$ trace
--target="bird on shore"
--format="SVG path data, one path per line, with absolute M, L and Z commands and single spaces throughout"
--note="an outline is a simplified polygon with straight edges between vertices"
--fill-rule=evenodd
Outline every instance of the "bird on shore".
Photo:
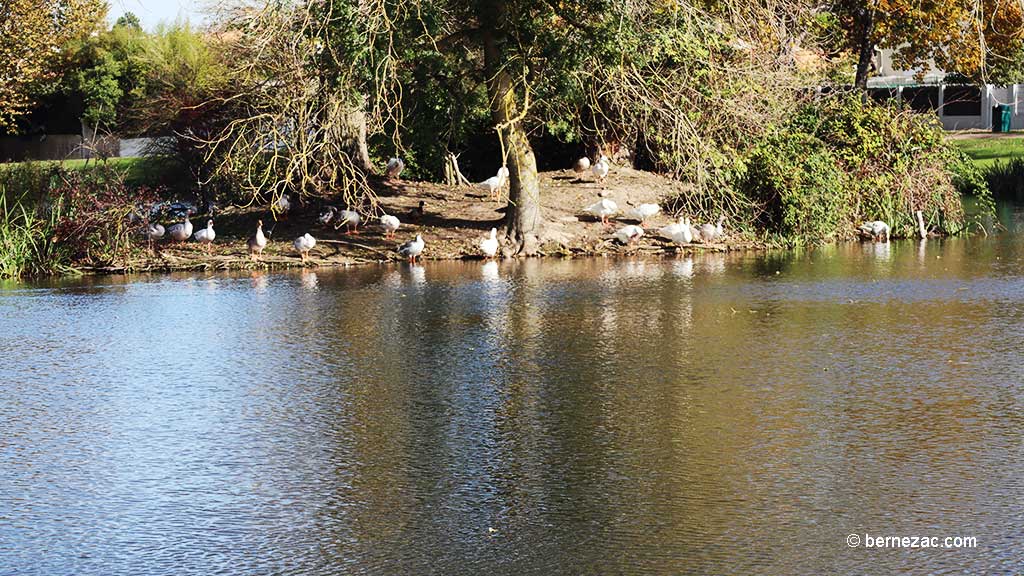
M 593 176 L 597 182 L 603 183 L 610 170 L 609 160 L 606 155 L 601 155 L 599 159 L 591 168 Z
M 425 247 L 425 242 L 419 234 L 414 239 L 401 245 L 398 250 L 399 255 L 406 257 L 410 263 L 415 263 L 416 259 L 421 255 Z
M 886 222 L 882 221 L 868 221 L 870 222 L 865 222 L 858 228 L 861 232 L 872 237 L 873 241 L 880 241 L 884 235 L 885 243 L 889 243 L 890 227 Z
M 348 209 L 338 211 L 334 219 L 335 223 L 335 229 L 339 228 L 344 224 L 347 228 L 347 234 L 359 234 L 358 227 L 361 221 L 361 218 L 358 212 Z
M 573 166 L 573 170 L 577 177 L 577 181 L 581 181 L 583 175 L 586 171 L 590 169 L 591 165 L 591 161 L 589 157 L 584 156 L 577 160 Z
M 295 239 L 293 243 L 293 247 L 299 254 L 302 261 L 305 262 L 309 256 L 309 252 L 316 246 L 316 239 L 308 233 L 305 234 Z
M 640 226 L 636 225 L 628 225 L 621 228 L 615 232 L 615 238 L 623 244 L 631 244 L 639 240 L 645 233 L 644 229 Z
M 388 162 L 386 168 L 386 177 L 389 179 L 398 179 L 405 166 L 404 162 L 401 158 L 393 157 Z
M 585 212 L 599 218 L 603 224 L 607 225 L 609 217 L 618 212 L 618 205 L 612 200 L 605 198 L 584 209 Z
M 704 243 L 710 243 L 721 239 L 724 235 L 723 223 L 725 220 L 725 216 L 723 215 L 718 218 L 717 225 L 706 224 L 700 225 L 700 237 Z
M 209 254 L 212 246 L 212 244 L 216 237 L 216 234 L 213 227 L 213 219 L 208 220 L 206 228 L 196 231 L 193 238 L 198 242 L 204 245 L 207 254 Z
M 645 226 L 646 219 L 651 217 L 659 213 L 661 209 L 658 204 L 650 203 L 644 203 L 634 207 L 630 210 L 629 215 L 632 219 L 637 220 L 641 226 Z
M 502 166 L 498 171 L 497 175 L 487 179 L 479 184 L 479 186 L 486 191 L 492 199 L 497 200 L 501 191 L 505 184 L 509 174 L 508 167 Z
M 394 216 L 385 214 L 380 217 L 380 223 L 385 233 L 385 238 L 393 238 L 396 232 L 399 228 L 401 224 L 400 220 Z
M 157 223 L 149 223 L 143 231 L 143 235 L 147 239 L 150 251 L 153 252 L 153 242 L 159 240 L 165 235 L 165 228 L 161 225 Z
M 690 223 L 688 218 L 680 216 L 677 222 L 670 224 L 659 229 L 658 232 L 659 236 L 676 243 L 691 243 L 693 239 Z
M 494 257 L 497 253 L 499 246 L 499 242 L 496 236 L 496 228 L 492 228 L 490 231 L 489 236 L 481 240 L 479 246 L 486 259 Z
M 425 201 L 421 200 L 416 208 L 410 209 L 405 218 L 405 221 L 412 223 L 419 223 L 425 214 Z
M 272 212 L 276 215 L 280 215 L 281 219 L 287 218 L 286 217 L 291 208 L 290 198 L 288 194 L 282 194 L 275 202 L 272 208 Z
M 174 242 L 183 242 L 192 236 L 193 230 L 193 225 L 189 219 L 189 212 L 186 210 L 185 218 L 183 222 L 171 226 L 167 231 L 167 233 Z
M 247 244 L 250 257 L 255 260 L 262 256 L 262 252 L 268 242 L 263 230 L 263 221 L 258 219 L 255 233 L 248 239 Z

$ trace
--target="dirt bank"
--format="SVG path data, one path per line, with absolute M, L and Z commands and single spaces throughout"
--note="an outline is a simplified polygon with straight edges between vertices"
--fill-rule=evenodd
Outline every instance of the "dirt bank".
M 287 217 L 275 223 L 267 207 L 231 207 L 217 214 L 213 223 L 218 236 L 209 255 L 195 241 L 180 244 L 158 243 L 154 254 L 141 254 L 122 268 L 91 269 L 95 272 L 298 267 L 304 265 L 292 248 L 292 240 L 308 231 L 318 242 L 305 266 L 343 266 L 400 259 L 396 251 L 399 245 L 420 233 L 427 244 L 422 258 L 429 260 L 480 258 L 478 243 L 493 226 L 501 231 L 505 202 L 492 200 L 482 189 L 406 181 L 394 181 L 381 184 L 378 191 L 383 209 L 403 221 L 395 239 L 385 239 L 376 218 L 367 218 L 369 224 L 351 236 L 317 221 L 323 204 L 294 205 Z M 620 213 L 607 228 L 582 210 L 603 197 L 613 199 L 624 213 L 631 205 L 659 202 L 678 193 L 684 184 L 655 174 L 616 166 L 603 185 L 588 180 L 579 181 L 571 171 L 541 173 L 542 203 L 547 224 L 541 247 L 541 255 L 570 257 L 599 254 L 674 253 L 689 251 L 720 251 L 756 248 L 749 243 L 729 242 L 723 244 L 678 246 L 656 237 L 656 230 L 674 220 L 670 214 L 661 213 L 646 222 L 647 234 L 639 242 L 627 247 L 614 240 L 613 232 L 633 222 Z M 245 243 L 260 218 L 272 232 L 261 262 L 250 261 Z M 206 217 L 193 216 L 196 231 L 205 225 Z M 421 201 L 426 205 L 423 215 L 417 218 L 414 211 Z

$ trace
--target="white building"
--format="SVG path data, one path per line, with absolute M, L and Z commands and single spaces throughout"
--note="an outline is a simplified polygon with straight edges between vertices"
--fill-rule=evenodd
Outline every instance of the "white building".
M 1008 86 L 945 84 L 946 73 L 936 68 L 933 62 L 927 67 L 916 70 L 900 70 L 892 64 L 892 50 L 876 50 L 874 61 L 876 75 L 868 79 L 868 90 L 875 99 L 893 98 L 919 111 L 934 110 L 938 113 L 946 130 L 991 130 L 993 123 L 993 107 L 1000 104 L 1009 105 L 1012 111 L 1011 126 L 1013 130 L 1024 129 L 1024 84 Z

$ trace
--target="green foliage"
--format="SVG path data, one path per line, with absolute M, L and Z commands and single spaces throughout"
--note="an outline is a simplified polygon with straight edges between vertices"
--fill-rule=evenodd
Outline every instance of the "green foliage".
M 1024 158 L 1014 158 L 1004 162 L 998 161 L 985 169 L 983 175 L 987 186 L 995 198 L 1017 202 L 1024 202 Z
M 864 102 L 858 97 L 833 97 L 807 104 L 774 134 L 763 140 L 749 156 L 738 186 L 759 207 L 752 212 L 755 227 L 780 235 L 789 243 L 822 242 L 851 236 L 859 223 L 866 220 L 883 220 L 890 224 L 894 236 L 914 236 L 916 229 L 915 211 L 922 211 L 929 229 L 948 234 L 960 232 L 968 226 L 960 200 L 961 193 L 976 196 L 985 208 L 983 218 L 990 210 L 992 201 L 977 169 L 963 153 L 948 144 L 934 116 Z
M 738 187 L 749 196 L 754 203 L 762 207 L 762 211 L 754 217 L 757 228 L 771 231 L 799 244 L 823 243 L 835 237 L 843 225 L 850 221 L 849 178 L 841 169 L 831 150 L 815 136 L 797 131 L 790 131 L 769 136 L 753 150 L 747 162 L 747 169 Z

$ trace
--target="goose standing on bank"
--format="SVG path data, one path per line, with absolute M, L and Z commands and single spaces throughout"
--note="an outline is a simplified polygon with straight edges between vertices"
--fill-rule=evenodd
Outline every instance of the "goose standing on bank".
M 884 235 L 885 243 L 889 243 L 890 228 L 886 222 L 882 221 L 870 221 L 862 224 L 859 228 L 861 232 L 872 237 L 873 241 L 880 241 Z
M 585 212 L 599 218 L 603 224 L 607 225 L 609 217 L 618 212 L 618 205 L 612 200 L 605 198 L 586 208 L 585 207 Z
M 688 218 L 680 216 L 678 222 L 670 224 L 658 230 L 659 236 L 676 243 L 685 244 L 691 243 L 693 239 L 690 223 Z
M 165 228 L 161 225 L 157 223 L 149 223 L 143 231 L 143 235 L 147 239 L 150 251 L 153 252 L 153 242 L 159 240 L 165 235 Z
M 630 209 L 629 215 L 633 219 L 639 221 L 640 226 L 644 226 L 647 218 L 649 218 L 659 213 L 661 209 L 658 204 L 650 203 L 644 203 Z
M 173 241 L 178 242 L 183 242 L 192 236 L 193 230 L 193 225 L 189 219 L 189 212 L 186 211 L 184 222 L 172 225 L 167 231 L 168 234 Z
M 384 237 L 387 238 L 394 238 L 395 233 L 399 228 L 401 224 L 400 220 L 394 216 L 385 214 L 381 216 L 380 223 L 385 232 Z
M 499 246 L 499 242 L 496 236 L 496 228 L 492 228 L 488 237 L 485 238 L 480 241 L 480 248 L 486 259 L 494 257 L 497 253 Z
M 724 234 L 723 222 L 725 221 L 725 216 L 723 215 L 718 218 L 717 225 L 703 224 L 700 228 L 700 237 L 704 243 L 708 243 L 721 240 Z
M 386 169 L 386 177 L 389 179 L 398 179 L 405 166 L 404 161 L 400 158 L 394 157 L 388 161 Z
M 216 237 L 216 234 L 213 227 L 213 220 L 209 219 L 206 228 L 196 231 L 194 235 L 194 239 L 205 246 L 205 249 L 208 255 L 212 247 L 212 244 Z
M 262 220 L 258 220 L 256 230 L 253 236 L 248 239 L 247 244 L 250 257 L 255 260 L 262 256 L 262 252 L 268 242 L 263 230 L 263 225 Z
M 582 181 L 583 174 L 590 169 L 591 165 L 591 161 L 589 157 L 584 156 L 576 161 L 573 167 L 574 172 L 577 177 L 577 181 Z
M 407 257 L 410 263 L 415 263 L 416 259 L 421 255 L 425 247 L 425 243 L 420 234 L 415 239 L 404 244 L 399 247 L 398 252 L 401 256 Z
M 339 211 L 334 219 L 336 221 L 335 228 L 339 228 L 344 224 L 347 228 L 347 234 L 359 234 L 358 227 L 361 221 L 361 218 L 357 211 L 347 209 Z
M 318 219 L 320 223 L 324 225 L 328 225 L 336 218 L 338 213 L 338 209 L 332 206 L 328 206 L 325 211 L 320 214 Z
M 310 251 L 316 246 L 316 239 L 308 233 L 295 239 L 293 243 L 293 247 L 299 254 L 302 261 L 306 261 Z
M 500 192 L 504 186 L 509 174 L 508 167 L 502 166 L 498 171 L 497 175 L 487 179 L 479 184 L 480 187 L 486 191 L 492 199 L 497 200 Z
M 597 182 L 603 183 L 610 170 L 609 160 L 608 160 L 607 156 L 602 155 L 596 163 L 591 168 L 594 177 Z
M 644 229 L 637 225 L 627 225 L 615 232 L 615 237 L 623 244 L 631 244 L 639 240 L 645 233 Z

